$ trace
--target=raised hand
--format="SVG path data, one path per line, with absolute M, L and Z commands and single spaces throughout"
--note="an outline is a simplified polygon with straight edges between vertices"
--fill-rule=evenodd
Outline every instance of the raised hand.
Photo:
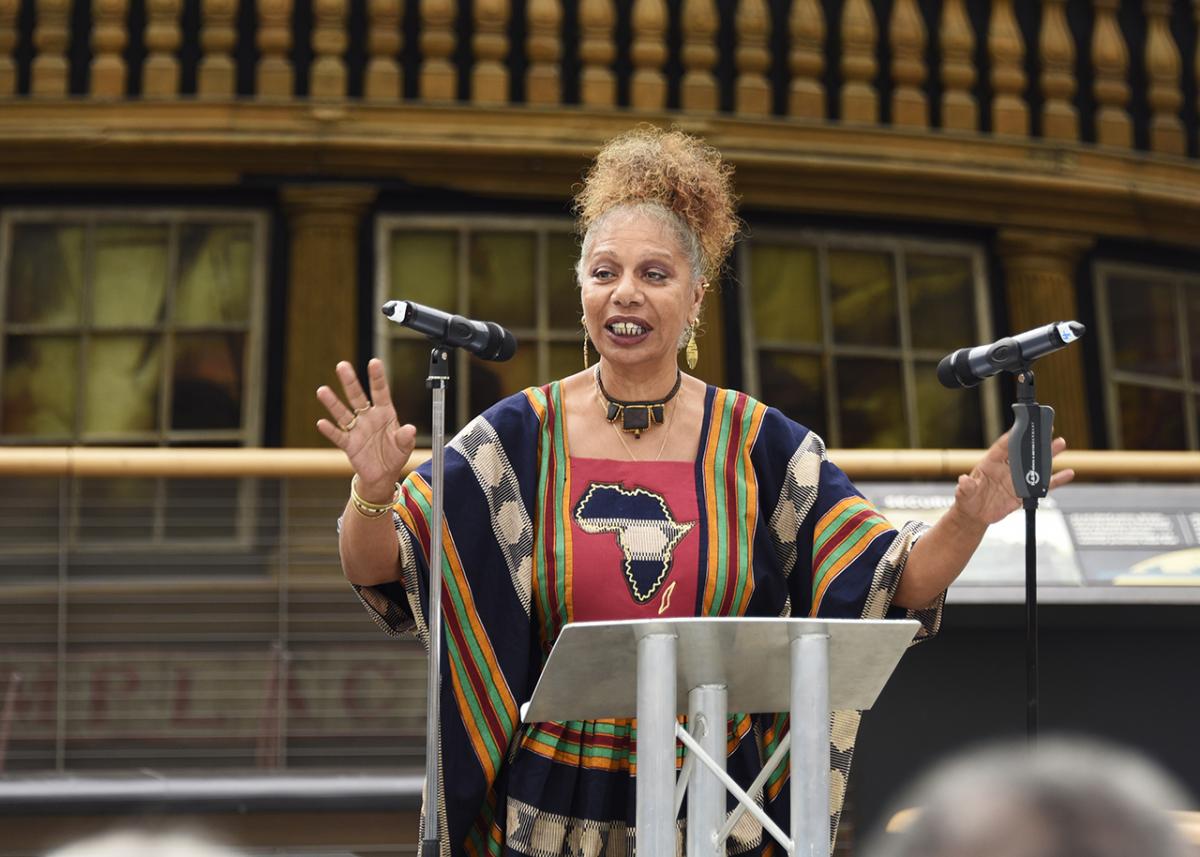
M 345 402 L 328 386 L 319 386 L 316 396 L 330 414 L 330 418 L 317 421 L 317 430 L 346 454 L 358 478 L 357 492 L 364 500 L 375 503 L 385 503 L 393 496 L 395 483 L 399 481 L 415 445 L 416 428 L 410 424 L 400 424 L 393 406 L 382 361 L 376 358 L 368 362 L 369 399 L 350 363 L 343 361 L 338 363 L 335 371 L 345 394 Z
M 997 439 L 970 473 L 959 476 L 955 496 L 956 504 L 961 512 L 985 525 L 989 525 L 997 522 L 1021 507 L 1022 503 L 1012 486 L 1008 456 L 1008 431 Z M 1051 490 L 1071 481 L 1075 475 L 1073 470 L 1066 469 L 1052 475 L 1050 483 Z M 1052 441 L 1052 455 L 1059 455 L 1066 447 L 1066 440 L 1060 437 Z

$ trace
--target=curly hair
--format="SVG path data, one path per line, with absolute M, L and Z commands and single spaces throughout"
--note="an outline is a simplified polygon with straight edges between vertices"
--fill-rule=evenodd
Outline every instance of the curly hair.
M 709 280 L 716 277 L 740 230 L 732 184 L 733 167 L 723 162 L 719 152 L 696 138 L 678 130 L 667 131 L 651 126 L 643 126 L 615 137 L 602 148 L 585 177 L 574 203 L 578 231 L 585 239 L 589 230 L 607 214 L 617 208 L 650 204 L 660 206 L 675 217 L 687 230 L 699 252 L 699 272 Z

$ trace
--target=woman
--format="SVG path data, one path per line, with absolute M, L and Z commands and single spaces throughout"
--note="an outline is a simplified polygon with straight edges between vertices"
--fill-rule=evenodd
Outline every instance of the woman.
M 916 616 L 926 637 L 937 630 L 944 591 L 966 564 L 988 525 L 1018 507 L 1009 482 L 1003 442 L 998 441 L 971 474 L 960 477 L 954 505 L 931 530 L 910 524 L 896 532 L 827 459 L 820 437 L 744 394 L 709 387 L 677 368 L 681 348 L 692 356 L 704 297 L 739 231 L 728 169 L 715 151 L 682 133 L 640 129 L 611 141 L 600 153 L 576 202 L 582 243 L 577 269 L 586 338 L 599 354 L 599 363 L 568 378 L 509 397 L 478 417 L 451 443 L 446 460 L 445 657 L 442 707 L 443 791 L 451 852 L 456 854 L 631 854 L 634 838 L 634 736 L 629 721 L 520 724 L 516 707 L 530 697 L 542 664 L 566 621 L 707 615 L 858 617 Z M 428 470 L 396 484 L 414 446 L 415 429 L 395 416 L 380 360 L 370 361 L 368 398 L 347 362 L 336 367 L 347 401 L 325 386 L 317 394 L 331 416 L 317 424 L 322 434 L 346 453 L 356 472 L 339 539 L 344 570 L 372 614 L 389 633 L 414 632 L 427 644 Z M 729 773 L 746 786 L 787 731 L 787 717 L 733 715 L 729 720 Z M 836 822 L 852 752 L 857 712 L 836 715 L 832 756 Z M 762 854 L 771 847 L 749 814 L 730 837 L 729 854 Z M 787 829 L 787 773 L 768 783 L 764 806 Z

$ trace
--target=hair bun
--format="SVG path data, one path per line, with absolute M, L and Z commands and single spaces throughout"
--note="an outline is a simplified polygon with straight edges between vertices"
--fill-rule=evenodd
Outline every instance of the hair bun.
M 705 277 L 713 280 L 731 249 L 740 230 L 732 184 L 733 168 L 722 160 L 720 153 L 697 138 L 678 130 L 665 131 L 654 126 L 643 126 L 613 138 L 601 150 L 587 173 L 574 205 L 579 233 L 584 234 L 595 221 L 611 209 L 624 204 L 657 203 L 675 214 L 695 234 L 703 256 Z

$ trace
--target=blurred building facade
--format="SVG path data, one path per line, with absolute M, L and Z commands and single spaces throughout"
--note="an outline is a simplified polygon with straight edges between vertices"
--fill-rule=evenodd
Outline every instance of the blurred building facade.
M 377 309 L 388 298 L 409 299 L 506 324 L 522 342 L 516 359 L 500 365 L 459 358 L 448 419 L 456 426 L 504 394 L 575 371 L 582 359 L 569 196 L 602 141 L 643 121 L 702 135 L 734 164 L 747 233 L 707 306 L 699 373 L 712 382 L 748 390 L 820 432 L 832 447 L 982 447 L 1005 426 L 1011 391 L 998 379 L 969 392 L 942 390 L 932 370 L 946 352 L 1056 320 L 1080 319 L 1090 330 L 1081 343 L 1038 364 L 1039 398 L 1057 408 L 1056 428 L 1077 448 L 1200 450 L 1200 152 L 1196 0 L 61 0 L 0 0 L 0 444 L 317 447 L 315 387 L 330 382 L 336 360 L 384 356 L 400 410 L 427 434 L 424 341 L 385 321 Z M 420 764 L 423 666 L 417 651 L 385 649 L 338 583 L 331 526 L 345 487 L 295 480 L 7 479 L 2 585 L 5 771 L 313 767 Z

